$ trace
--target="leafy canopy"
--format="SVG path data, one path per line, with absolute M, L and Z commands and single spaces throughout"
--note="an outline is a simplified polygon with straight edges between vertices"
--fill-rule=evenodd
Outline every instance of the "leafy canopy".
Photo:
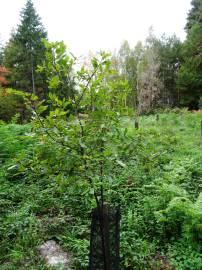
M 43 142 L 53 147 L 56 145 L 60 152 L 61 161 L 58 167 L 54 163 L 47 161 L 43 161 L 43 165 L 50 174 L 57 174 L 58 181 L 68 185 L 85 186 L 90 193 L 94 194 L 97 204 L 102 196 L 104 187 L 109 188 L 110 176 L 116 167 L 125 167 L 124 163 L 121 159 L 121 151 L 118 149 L 124 147 L 123 140 L 128 132 L 121 129 L 122 116 L 128 113 L 128 109 L 125 105 L 125 99 L 128 94 L 129 87 L 126 81 L 114 79 L 114 72 L 111 67 L 110 57 L 107 53 L 102 52 L 96 57 L 92 58 L 90 67 L 83 66 L 78 69 L 77 59 L 70 54 L 66 53 L 65 45 L 61 42 L 50 43 L 46 42 L 47 51 L 45 64 L 39 67 L 39 72 L 46 69 L 48 77 L 48 84 L 50 90 L 64 89 L 67 81 L 74 67 L 73 80 L 76 89 L 67 97 L 61 98 L 61 92 L 50 92 L 49 97 L 46 103 L 39 102 L 37 106 L 33 106 L 37 101 L 37 96 L 31 95 L 30 105 L 34 108 L 35 118 L 34 123 L 36 133 L 43 137 Z

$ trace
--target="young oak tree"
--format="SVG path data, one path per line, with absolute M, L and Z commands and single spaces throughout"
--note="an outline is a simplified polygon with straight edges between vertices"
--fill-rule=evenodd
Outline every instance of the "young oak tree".
M 128 113 L 125 103 L 125 99 L 128 94 L 128 87 L 126 82 L 110 79 L 110 76 L 114 75 L 108 53 L 101 52 L 97 57 L 93 57 L 91 61 L 91 66 L 78 68 L 77 61 L 71 54 L 67 54 L 64 43 L 56 43 L 46 43 L 47 48 L 54 53 L 54 59 L 47 54 L 47 58 L 43 66 L 39 67 L 39 73 L 45 69 L 48 75 L 48 80 L 49 88 L 54 89 L 58 89 L 65 84 L 68 74 L 76 66 L 72 75 L 74 80 L 75 90 L 66 98 L 59 98 L 54 92 L 49 94 L 49 100 L 44 104 L 40 103 L 34 108 L 35 118 L 33 124 L 35 132 L 37 133 L 42 144 L 52 149 L 54 156 L 47 157 L 32 165 L 32 170 L 35 166 L 36 173 L 46 174 L 47 177 L 58 182 L 67 191 L 74 190 L 74 196 L 78 195 L 79 201 L 85 198 L 87 193 L 93 204 L 99 211 L 100 215 L 104 215 L 105 204 L 113 202 L 113 191 L 113 180 L 125 166 L 124 160 L 127 156 L 127 150 L 135 151 L 135 149 L 125 137 L 130 136 L 122 126 L 122 116 Z M 37 101 L 37 96 L 31 95 L 31 101 L 32 107 Z M 55 64 L 58 70 L 62 70 L 63 76 L 55 72 Z M 104 235 L 101 232 L 102 244 L 105 245 Z M 104 218 L 100 218 L 100 226 L 103 228 L 101 223 Z M 44 117 L 44 110 L 46 113 Z
M 91 67 L 86 68 L 83 66 L 78 70 L 77 59 L 70 54 L 67 54 L 65 45 L 61 42 L 51 43 L 46 42 L 46 46 L 49 51 L 53 50 L 55 62 L 46 54 L 47 58 L 43 66 L 39 67 L 39 72 L 43 72 L 45 68 L 48 75 L 48 84 L 50 89 L 56 89 L 65 84 L 69 72 L 72 72 L 73 67 L 77 66 L 73 75 L 75 90 L 66 98 L 61 98 L 57 96 L 55 92 L 50 92 L 45 104 L 41 102 L 37 102 L 37 96 L 31 95 L 31 104 L 34 109 L 35 117 L 33 124 L 35 130 L 44 143 L 56 149 L 58 155 L 56 160 L 47 159 L 42 161 L 43 171 L 47 171 L 50 178 L 54 178 L 61 183 L 65 183 L 65 186 L 74 186 L 78 189 L 82 188 L 91 194 L 93 194 L 98 207 L 103 206 L 104 200 L 104 190 L 106 187 L 108 195 L 112 186 L 110 181 L 117 168 L 124 168 L 124 158 L 128 149 L 131 145 L 123 142 L 124 138 L 128 136 L 127 131 L 122 126 L 122 116 L 128 114 L 128 110 L 125 106 L 125 99 L 128 94 L 128 86 L 125 81 L 109 80 L 109 77 L 114 75 L 108 53 L 101 52 L 97 57 L 93 57 L 91 61 Z M 55 73 L 55 63 L 60 70 L 66 71 L 66 75 L 61 77 L 58 73 Z M 36 102 L 38 105 L 33 107 Z M 44 110 L 46 113 L 44 117 Z

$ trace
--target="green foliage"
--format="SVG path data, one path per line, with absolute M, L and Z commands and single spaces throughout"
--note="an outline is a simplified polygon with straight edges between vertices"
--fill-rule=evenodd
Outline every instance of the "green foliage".
M 201 254 L 200 256 L 199 254 L 201 253 L 200 248 L 194 247 L 189 244 L 190 243 L 185 240 L 175 243 L 175 245 L 169 245 L 168 249 L 168 253 L 173 266 L 174 267 L 177 269 L 182 270 L 186 269 L 195 270 L 200 270 L 202 266 Z
M 36 73 L 37 64 L 38 65 L 42 63 L 45 57 L 45 48 L 41 38 L 46 39 L 47 34 L 43 27 L 39 16 L 38 16 L 31 0 L 28 0 L 25 7 L 21 13 L 21 21 L 16 31 L 17 32 L 13 32 L 9 41 L 5 48 L 4 53 L 4 65 L 11 71 L 10 78 L 10 82 L 12 86 L 17 89 L 23 90 L 29 92 L 35 92 L 39 95 L 44 96 L 46 89 L 46 80 L 45 75 L 41 73 L 40 75 Z
M 190 13 L 187 39 L 183 46 L 183 63 L 182 58 L 181 44 L 176 37 L 158 39 L 150 35 L 144 48 L 140 43 L 132 50 L 126 41 L 111 64 L 109 55 L 103 52 L 91 59 L 91 64 L 87 67 L 78 65 L 78 61 L 71 53 L 67 53 L 63 42 L 47 42 L 46 34 L 34 9 L 32 2 L 28 0 L 25 8 L 21 13 L 22 21 L 5 49 L 5 63 L 12 68 L 11 81 L 20 88 L 33 94 L 12 90 L 1 90 L 0 95 L 0 144 L 0 182 L 1 186 L 0 199 L 0 255 L 1 269 L 30 269 L 37 270 L 48 269 L 39 257 L 37 249 L 38 245 L 49 239 L 54 239 L 73 256 L 73 269 L 88 269 L 90 226 L 90 215 L 92 208 L 104 202 L 114 206 L 121 205 L 121 269 L 157 269 L 201 269 L 202 198 L 201 194 L 202 160 L 200 114 L 192 114 L 179 110 L 163 112 L 158 111 L 158 119 L 155 114 L 139 118 L 139 129 L 135 129 L 134 123 L 127 105 L 135 106 L 138 98 L 146 111 L 167 105 L 176 105 L 179 97 L 178 88 L 182 95 L 201 94 L 201 25 L 198 6 L 199 1 L 193 1 L 194 8 Z M 28 126 L 14 125 L 24 105 L 24 99 L 33 111 L 33 122 Z M 47 81 L 49 95 L 45 101 L 39 101 L 42 89 Z M 176 81 L 179 64 L 181 64 L 177 86 Z M 12 124 L 7 125 L 3 122 L 9 120 Z
M 10 158 L 11 159 L 10 161 L 12 162 L 12 159 L 18 155 L 18 153 L 25 149 L 26 147 L 32 140 L 27 136 L 24 134 L 29 131 L 29 126 L 24 126 L 13 124 L 5 125 L 7 124 L 2 124 L 0 127 L 1 132 L 0 135 L 0 140 L 1 142 L 0 147 L 1 159 L 1 163 L 3 163 Z
M 159 40 L 153 33 L 151 28 L 151 30 L 144 46 L 139 41 L 133 49 L 130 47 L 127 41 L 123 43 L 117 55 L 113 55 L 112 61 L 114 68 L 118 71 L 119 77 L 126 79 L 128 81 L 131 92 L 125 101 L 128 105 L 138 109 L 139 113 L 147 113 L 158 107 L 171 107 L 179 105 L 179 95 L 176 83 L 178 71 L 182 57 L 182 44 L 176 36 L 166 37 L 164 34 Z
M 120 204 L 122 217 L 121 222 L 121 269 L 180 269 L 201 269 L 201 198 L 202 154 L 200 140 L 200 114 L 193 114 L 181 111 L 177 113 L 159 113 L 158 123 L 155 115 L 141 117 L 139 130 L 135 129 L 133 121 L 129 118 L 122 117 L 119 129 L 119 138 L 116 137 L 116 145 L 111 144 L 108 148 L 119 154 L 112 162 L 114 167 L 105 167 L 105 197 L 107 201 L 115 205 Z M 79 167 L 83 158 L 79 157 L 76 146 L 77 140 L 72 138 L 71 143 L 75 149 L 73 153 L 68 149 L 53 142 L 44 130 L 33 131 L 30 126 L 8 125 L 0 125 L 0 144 L 1 162 L 0 177 L 1 189 L 0 198 L 1 224 L 0 228 L 1 256 L 1 267 L 7 269 L 21 269 L 25 266 L 30 269 L 46 269 L 37 252 L 37 246 L 48 239 L 53 239 L 60 243 L 66 251 L 70 252 L 74 260 L 74 269 L 87 269 L 88 265 L 90 224 L 90 213 L 95 204 L 93 191 L 86 180 L 86 174 L 91 176 L 98 190 L 101 183 L 97 177 Z M 97 156 L 94 161 L 88 161 L 92 173 L 99 171 Z M 59 138 L 57 128 L 53 131 L 50 123 L 46 131 Z M 61 114 L 61 110 L 54 112 L 58 122 L 67 116 Z M 54 95 L 55 102 L 61 104 Z M 47 121 L 52 118 L 48 117 L 42 121 Z M 63 142 L 69 143 L 66 137 Z M 98 138 L 92 138 L 92 143 Z M 88 141 L 84 143 L 88 146 Z M 109 164 L 108 159 L 105 164 Z
M 164 233 L 173 238 L 180 234 L 182 234 L 185 240 L 186 239 L 191 239 L 191 241 L 195 240 L 200 241 L 201 229 L 201 224 L 202 220 L 201 209 L 199 208 L 195 205 L 186 197 L 181 197 L 178 195 L 180 197 L 174 197 L 169 203 L 166 209 L 165 210 L 161 210 L 156 213 L 157 218 L 159 223 L 164 223 Z
M 14 118 L 16 122 L 21 122 L 21 123 L 29 119 L 30 115 L 30 113 L 27 109 L 24 101 L 22 97 L 16 93 L 11 93 L 10 89 L 0 89 L 0 120 L 7 122 L 14 121 Z
M 182 96 L 182 103 L 186 104 L 196 96 L 201 96 L 202 92 L 202 51 L 201 47 L 202 39 L 202 20 L 201 16 L 202 12 L 202 0 L 194 0 L 191 2 L 192 8 L 188 15 L 186 27 L 187 33 L 187 38 L 183 45 L 183 60 L 179 71 L 177 84 Z
M 54 42 L 50 43 L 48 42 L 44 39 L 43 41 L 46 48 L 45 57 L 45 58 L 42 65 L 38 67 L 38 72 L 42 72 L 45 73 L 48 81 L 49 92 L 52 92 L 56 94 L 60 99 L 65 98 L 72 97 L 75 90 L 75 87 L 73 79 L 73 66 L 75 62 L 76 58 L 71 56 L 73 55 L 68 55 L 66 51 L 66 47 L 64 43 L 62 42 Z
M 202 24 L 202 16 L 201 18 L 202 10 L 202 1 L 200 0 L 192 0 L 191 3 L 192 7 L 188 14 L 186 27 L 184 28 L 188 31 L 189 31 L 195 23 L 199 23 Z
M 180 41 L 175 36 L 169 37 L 163 36 L 159 39 L 154 36 L 153 32 L 150 33 L 146 41 L 146 45 L 143 49 L 140 61 L 138 65 L 138 74 L 137 78 L 138 84 L 138 89 L 139 111 L 141 113 L 146 113 L 150 112 L 154 109 L 159 107 L 161 108 L 166 106 L 171 107 L 177 106 L 179 102 L 179 97 L 178 90 L 176 86 L 177 74 L 182 56 L 181 57 L 182 46 Z
M 104 182 L 108 183 L 111 172 L 116 168 L 124 165 L 120 159 L 117 148 L 122 142 L 120 129 L 121 117 L 124 113 L 127 113 L 124 102 L 127 94 L 127 85 L 123 82 L 114 82 L 108 79 L 113 73 L 108 54 L 101 52 L 99 56 L 93 58 L 91 62 L 91 68 L 86 69 L 82 66 L 80 70 L 75 71 L 74 80 L 77 89 L 66 95 L 67 79 L 71 76 L 72 66 L 76 64 L 73 56 L 66 54 L 64 43 L 47 43 L 46 46 L 48 50 L 46 68 L 49 80 L 49 87 L 55 90 L 56 94 L 60 88 L 59 97 L 55 94 L 50 93 L 48 103 L 50 104 L 49 111 L 46 117 L 41 117 L 41 114 L 48 108 L 41 104 L 36 109 L 36 118 L 34 123 L 37 133 L 44 137 L 44 143 L 51 143 L 56 144 L 59 148 L 62 155 L 63 163 L 57 167 L 58 172 L 61 170 L 65 172 L 56 177 L 59 182 L 64 182 L 68 185 L 82 186 L 86 188 L 87 193 L 94 194 L 97 204 L 100 199 L 101 194 L 104 187 Z M 48 161 L 42 165 L 49 171 L 55 172 L 56 170 L 54 163 Z M 87 116 L 81 115 L 82 110 Z M 39 67 L 40 72 L 45 67 Z M 64 152 L 69 154 L 65 157 Z M 65 94 L 68 98 L 64 98 Z M 60 98 L 62 94 L 63 99 Z
M 187 39 L 184 44 L 183 47 L 184 48 L 183 55 L 184 60 L 180 68 L 178 78 L 178 86 L 184 96 L 184 101 L 186 102 L 188 100 L 193 99 L 194 96 L 200 96 L 202 93 L 201 88 L 202 90 L 202 58 L 201 53 L 202 53 L 201 49 L 202 35 L 202 24 L 195 23 L 189 31 L 188 34 Z
M 117 55 L 113 56 L 113 64 L 118 71 L 120 76 L 128 80 L 129 86 L 132 90 L 130 95 L 126 101 L 126 103 L 138 109 L 139 114 L 151 112 L 157 108 L 181 106 L 187 106 L 190 101 L 197 96 L 201 97 L 202 91 L 202 55 L 201 51 L 202 35 L 202 21 L 201 17 L 202 9 L 202 4 L 201 0 L 192 0 L 192 8 L 188 15 L 186 27 L 187 33 L 187 37 L 183 44 L 176 36 L 166 37 L 164 34 L 160 39 L 155 37 L 151 30 L 144 46 L 138 42 L 134 49 L 131 49 L 127 41 L 123 43 Z
M 137 107 L 137 66 L 140 59 L 141 54 L 142 50 L 142 46 L 141 42 L 138 42 L 135 47 L 136 48 L 130 48 L 128 41 L 124 41 L 121 46 L 117 54 L 118 55 L 113 55 L 112 60 L 113 67 L 118 71 L 117 75 L 123 79 L 128 81 L 128 84 L 131 90 L 129 95 L 127 96 L 126 101 L 127 104 L 132 107 L 135 108 Z

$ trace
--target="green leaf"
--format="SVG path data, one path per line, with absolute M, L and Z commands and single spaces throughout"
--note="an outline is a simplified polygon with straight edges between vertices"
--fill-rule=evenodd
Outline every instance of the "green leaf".
M 95 70 L 98 66 L 98 62 L 96 58 L 93 58 L 91 62 Z
M 40 114 L 47 110 L 47 106 L 41 105 L 37 108 L 37 113 Z

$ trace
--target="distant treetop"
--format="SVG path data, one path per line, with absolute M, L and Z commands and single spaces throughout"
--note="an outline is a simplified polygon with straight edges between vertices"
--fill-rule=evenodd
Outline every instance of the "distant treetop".
M 193 25 L 193 24 L 198 23 L 202 24 L 202 0 L 192 0 L 191 3 L 192 7 L 188 14 L 187 20 L 187 24 L 186 24 L 185 28 L 187 31 L 191 29 Z

